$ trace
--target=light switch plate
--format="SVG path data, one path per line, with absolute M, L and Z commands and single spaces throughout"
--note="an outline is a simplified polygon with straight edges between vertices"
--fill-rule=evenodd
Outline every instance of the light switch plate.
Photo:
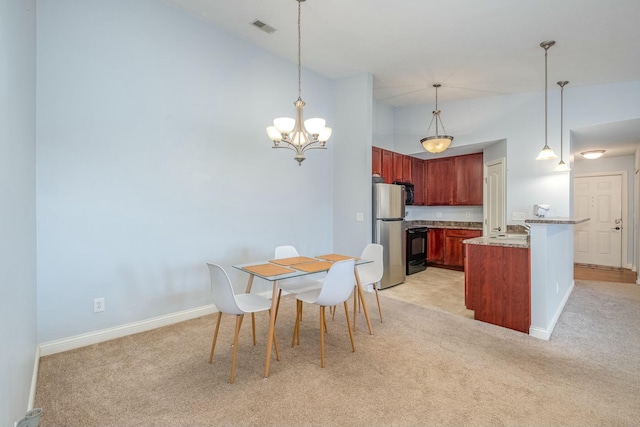
M 362 212 L 358 212 L 357 214 L 356 212 L 356 221 L 364 221 L 364 214 Z

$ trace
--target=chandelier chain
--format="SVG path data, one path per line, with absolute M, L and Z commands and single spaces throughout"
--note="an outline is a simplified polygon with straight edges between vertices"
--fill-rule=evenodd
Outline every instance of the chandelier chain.
M 301 1 L 303 0 L 298 0 L 298 23 L 297 27 L 298 33 L 298 95 L 298 99 L 301 99 Z

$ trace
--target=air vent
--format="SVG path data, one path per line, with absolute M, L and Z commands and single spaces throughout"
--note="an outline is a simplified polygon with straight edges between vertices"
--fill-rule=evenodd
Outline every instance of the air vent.
M 250 24 L 261 30 L 269 34 L 270 34 L 276 31 L 276 29 L 261 21 L 257 19 Z

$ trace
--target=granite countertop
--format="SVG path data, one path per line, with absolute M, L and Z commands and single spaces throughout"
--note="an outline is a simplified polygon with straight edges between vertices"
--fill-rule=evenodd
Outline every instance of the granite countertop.
M 457 229 L 478 230 L 482 230 L 482 223 L 480 222 L 447 221 L 416 220 L 415 220 L 411 221 L 405 221 L 405 228 L 425 227 L 430 228 L 442 228 Z
M 525 220 L 525 223 L 534 224 L 564 224 L 573 225 L 582 223 L 590 220 L 590 218 L 570 218 L 565 217 L 561 218 L 541 218 L 529 219 Z
M 508 235 L 496 236 L 485 236 L 464 240 L 462 244 L 468 244 L 490 246 L 498 246 L 518 248 L 530 248 L 530 243 L 529 236 L 525 234 L 506 234 Z

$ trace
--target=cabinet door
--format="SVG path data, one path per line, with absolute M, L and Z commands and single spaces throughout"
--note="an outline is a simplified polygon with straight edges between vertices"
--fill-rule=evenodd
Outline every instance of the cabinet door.
M 424 160 L 416 158 L 411 158 L 412 167 L 411 165 L 412 181 L 411 181 L 414 185 L 414 205 L 420 206 L 425 204 L 424 193 Z
M 402 154 L 393 152 L 392 154 L 393 160 L 393 177 L 392 181 L 398 181 L 403 182 L 403 175 L 404 157 Z
M 403 156 L 402 165 L 402 180 L 403 182 L 407 182 L 414 183 L 413 179 L 412 170 L 412 159 L 414 159 L 410 156 L 405 156 L 407 155 Z
M 455 178 L 454 167 L 454 161 L 452 157 L 443 159 L 429 160 L 427 163 L 427 205 L 434 206 L 452 205 L 454 202 Z
M 381 149 L 382 155 L 381 153 L 382 161 L 382 176 L 385 182 L 389 184 L 393 182 L 394 179 L 393 174 L 393 152 L 387 150 Z
M 442 264 L 444 260 L 444 229 L 430 228 L 429 227 L 427 237 L 427 262 L 435 264 Z
M 477 230 L 445 229 L 444 244 L 444 263 L 446 266 L 457 267 L 464 267 L 464 248 L 463 241 L 472 238 L 481 236 L 481 231 Z
M 454 204 L 459 205 L 483 205 L 483 157 L 482 153 L 454 157 L 455 165 L 455 179 L 456 187 Z
M 377 174 L 381 176 L 383 176 L 382 171 L 382 152 L 380 148 L 376 147 L 372 147 L 372 174 Z

